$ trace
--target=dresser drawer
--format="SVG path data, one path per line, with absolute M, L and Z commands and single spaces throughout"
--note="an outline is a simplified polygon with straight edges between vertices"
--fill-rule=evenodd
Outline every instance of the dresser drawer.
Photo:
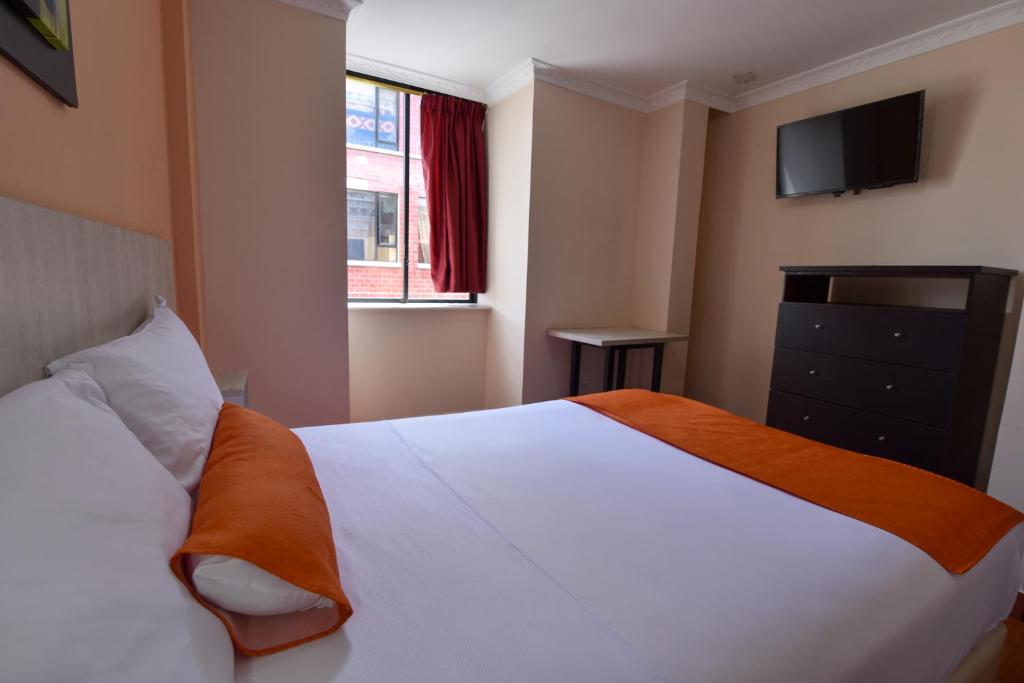
M 779 309 L 776 344 L 785 347 L 821 352 L 946 371 L 955 371 L 959 366 L 966 326 L 966 313 L 933 311 L 858 305 L 797 303 L 781 303 Z
M 823 400 L 890 416 L 946 428 L 951 416 L 957 375 L 950 373 L 778 347 L 776 347 L 770 388 L 788 393 Z
M 777 391 L 770 391 L 767 421 L 769 426 L 852 451 L 883 457 L 934 471 L 942 466 L 947 439 L 947 432 L 921 425 Z

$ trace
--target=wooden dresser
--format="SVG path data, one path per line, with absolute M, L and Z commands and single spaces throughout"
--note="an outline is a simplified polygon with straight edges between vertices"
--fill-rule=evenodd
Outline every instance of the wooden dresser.
M 974 486 L 979 469 L 986 473 L 991 462 L 983 462 L 982 451 L 1009 284 L 1017 271 L 979 266 L 782 266 L 785 277 L 784 297 L 779 309 L 767 420 L 768 425 L 843 448 L 904 462 Z M 830 298 L 834 278 L 897 278 L 959 278 L 967 281 L 966 301 L 962 309 L 906 307 L 833 302 Z

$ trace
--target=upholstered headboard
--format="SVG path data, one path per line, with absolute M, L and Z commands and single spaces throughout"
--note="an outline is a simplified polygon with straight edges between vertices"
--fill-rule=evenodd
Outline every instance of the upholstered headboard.
M 130 333 L 147 315 L 155 292 L 173 299 L 172 258 L 170 244 L 165 240 L 0 197 L 0 395 L 42 377 L 45 364 L 73 351 L 93 346 Z

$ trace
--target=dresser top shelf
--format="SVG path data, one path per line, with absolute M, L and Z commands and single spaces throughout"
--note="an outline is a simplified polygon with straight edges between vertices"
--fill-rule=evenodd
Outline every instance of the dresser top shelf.
M 964 316 L 965 312 L 964 308 L 941 307 L 875 303 L 865 303 L 849 301 L 804 302 L 800 301 L 783 302 L 795 306 L 803 306 L 814 307 L 827 306 L 831 308 L 864 309 L 871 309 L 877 311 L 884 311 L 948 315 Z
M 780 270 L 790 275 L 803 275 L 849 277 L 967 277 L 979 274 L 1013 277 L 1019 274 L 1017 270 L 985 266 L 953 265 L 919 265 L 909 266 L 887 265 L 845 266 L 780 266 Z

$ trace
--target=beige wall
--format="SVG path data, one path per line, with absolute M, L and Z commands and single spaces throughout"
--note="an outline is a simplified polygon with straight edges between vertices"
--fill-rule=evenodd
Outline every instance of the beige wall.
M 647 115 L 539 81 L 491 107 L 488 116 L 488 147 L 491 177 L 489 292 L 480 300 L 494 307 L 488 328 L 485 406 L 493 407 L 558 398 L 568 394 L 569 344 L 546 336 L 550 327 L 636 326 L 687 332 L 700 202 L 707 106 L 682 102 Z M 681 343 L 666 353 L 665 389 L 682 393 L 687 345 Z M 603 352 L 585 347 L 580 391 L 600 391 L 602 384 Z M 650 352 L 636 351 L 630 353 L 628 385 L 647 386 L 650 380 Z
M 671 255 L 671 281 L 666 328 L 670 331 L 686 334 L 691 332 L 692 303 L 703 181 L 707 129 L 709 110 L 705 105 L 687 102 L 684 113 L 679 179 L 676 198 L 675 238 Z M 685 388 L 685 375 L 688 353 L 688 341 L 666 345 L 663 390 L 682 395 Z
M 345 246 L 345 23 L 271 0 L 222 0 L 193 3 L 192 34 L 206 301 L 208 357 L 215 369 L 248 369 L 250 374 L 250 398 L 254 408 L 290 426 L 344 422 L 349 418 Z
M 351 384 L 351 420 L 362 421 L 476 410 L 484 405 L 485 343 L 489 314 L 487 310 L 464 308 L 446 309 L 406 306 L 401 308 L 366 309 L 352 308 L 349 312 L 349 349 Z
M 651 113 L 642 132 L 641 160 L 640 164 L 636 240 L 631 319 L 632 324 L 653 329 L 667 329 L 669 300 L 671 291 L 671 256 L 675 239 L 674 232 L 663 227 L 675 224 L 678 205 L 676 201 L 680 178 L 680 163 L 683 139 L 683 121 L 688 103 L 680 102 Z
M 698 231 L 708 113 L 707 105 L 683 101 L 647 115 L 643 133 L 631 316 L 631 324 L 639 327 L 689 334 L 694 267 Z M 684 390 L 687 349 L 686 341 L 666 345 L 662 378 L 662 391 L 682 395 Z M 629 354 L 629 385 L 647 387 L 650 381 L 651 352 L 636 351 Z
M 524 353 L 523 401 L 533 402 L 566 396 L 568 390 L 569 344 L 546 336 L 548 327 L 624 326 L 630 323 L 630 312 L 641 139 L 645 115 L 540 81 L 534 85 L 534 110 Z M 586 354 L 583 390 L 599 386 L 599 360 Z
M 1024 269 L 1024 228 L 1020 203 L 1024 173 L 1024 26 L 1019 25 L 736 113 L 713 117 L 709 127 L 696 276 L 687 394 L 761 421 L 765 414 L 777 308 L 782 282 L 778 267 L 784 264 L 979 264 Z M 921 180 L 915 184 L 834 198 L 829 196 L 783 200 L 774 199 L 775 130 L 778 124 L 919 89 L 927 89 Z M 1024 507 L 1024 371 L 1018 358 L 1011 381 L 989 490 L 1020 507 Z M 1019 282 L 1014 304 L 1019 313 Z
M 534 93 L 533 83 L 489 108 L 487 113 L 486 132 L 489 180 L 488 291 L 480 296 L 480 303 L 492 306 L 486 329 L 485 406 L 492 409 L 522 403 L 523 367 L 527 279 L 527 256 L 530 232 L 530 202 Z

